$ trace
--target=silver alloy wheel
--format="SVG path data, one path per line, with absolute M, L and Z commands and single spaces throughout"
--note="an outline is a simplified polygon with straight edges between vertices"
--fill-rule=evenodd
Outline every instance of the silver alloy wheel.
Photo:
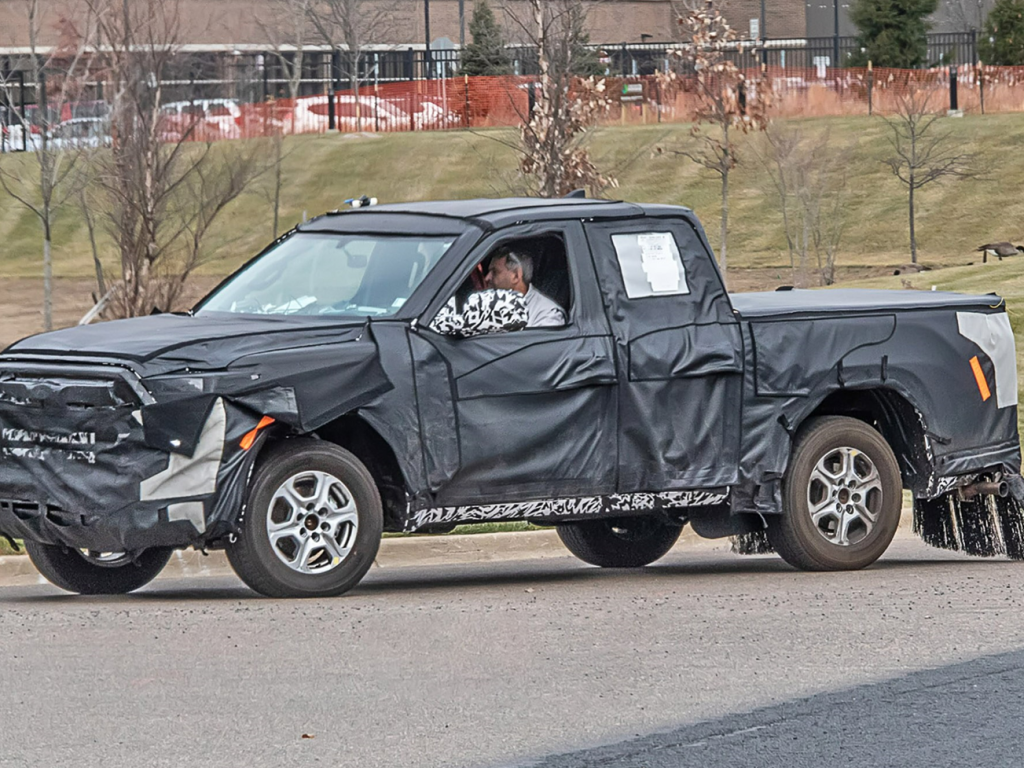
M 882 507 L 882 481 L 874 462 L 864 452 L 848 447 L 840 447 L 830 451 L 819 460 L 810 475 L 807 493 L 808 508 L 813 524 L 820 535 L 832 544 L 845 547 L 861 542 L 871 533 Z
M 279 487 L 272 497 L 266 524 L 271 547 L 278 558 L 291 569 L 299 573 L 317 575 L 329 572 L 342 563 L 349 554 L 355 542 L 359 524 L 357 507 L 351 493 L 345 484 L 329 473 L 318 471 L 305 471 L 292 476 Z
M 85 549 L 79 549 L 78 551 L 85 560 L 94 565 L 107 568 L 118 568 L 126 565 L 132 562 L 132 558 L 125 552 L 101 552 Z

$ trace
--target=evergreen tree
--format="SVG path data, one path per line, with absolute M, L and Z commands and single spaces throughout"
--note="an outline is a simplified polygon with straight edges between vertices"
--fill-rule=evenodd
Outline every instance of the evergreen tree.
M 1017 66 L 1024 65 L 1024 0 L 997 0 L 986 21 L 982 39 L 979 43 L 979 52 L 982 62 L 988 65 Z
M 855 0 L 850 10 L 850 18 L 859 28 L 858 43 L 862 51 L 852 57 L 849 63 L 855 66 L 863 66 L 870 60 L 875 67 L 900 68 L 915 68 L 927 64 L 927 33 L 930 26 L 926 18 L 937 10 L 938 0 Z
M 590 39 L 589 34 L 586 30 L 581 28 L 576 35 L 573 41 L 573 55 L 572 74 L 583 77 L 598 76 L 604 76 L 606 67 L 600 62 L 600 52 L 590 47 Z
M 469 76 L 486 75 L 502 75 L 511 73 L 511 69 L 501 29 L 497 22 L 491 9 L 486 0 L 477 0 L 469 26 L 472 42 L 463 50 L 461 73 Z

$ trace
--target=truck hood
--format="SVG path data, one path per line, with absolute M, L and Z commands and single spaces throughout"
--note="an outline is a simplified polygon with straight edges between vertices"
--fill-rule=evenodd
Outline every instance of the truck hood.
M 207 417 L 216 401 L 224 401 L 229 413 L 244 412 L 247 419 L 268 416 L 305 434 L 394 388 L 380 364 L 380 352 L 371 325 L 365 320 L 326 323 L 314 317 L 211 315 L 200 316 L 161 315 L 73 328 L 39 335 L 11 345 L 0 357 L 0 361 L 16 377 L 21 366 L 31 373 L 58 364 L 73 378 L 85 367 L 90 379 L 101 365 L 132 370 L 154 401 L 140 403 L 147 444 L 191 456 Z M 62 387 L 67 385 L 58 377 L 44 383 L 45 387 Z
M 332 318 L 329 323 L 313 317 L 240 315 L 225 313 L 198 316 L 165 314 L 69 328 L 29 337 L 8 347 L 3 356 L 49 356 L 83 358 L 127 362 L 141 375 L 169 373 L 179 369 L 201 370 L 221 370 L 246 357 L 291 349 L 352 341 L 360 337 L 365 320 Z

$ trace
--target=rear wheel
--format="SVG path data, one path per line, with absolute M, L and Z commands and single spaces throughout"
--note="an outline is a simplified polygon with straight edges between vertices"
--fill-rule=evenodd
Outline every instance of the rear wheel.
M 683 526 L 651 517 L 634 517 L 602 520 L 592 520 L 560 524 L 557 528 L 560 539 L 573 554 L 585 562 L 602 567 L 628 568 L 645 566 L 663 557 L 677 541 Z
M 379 548 L 383 526 L 382 502 L 369 470 L 351 453 L 333 444 L 309 439 L 296 439 L 273 448 L 259 463 L 250 488 L 244 520 L 236 541 L 227 547 L 228 558 L 237 575 L 253 590 L 271 597 L 324 597 L 342 594 L 357 584 L 371 566 Z
M 25 541 L 26 550 L 33 564 L 46 579 L 62 589 L 84 595 L 97 594 L 126 594 L 142 587 L 154 579 L 166 565 L 173 552 L 172 548 L 152 548 L 135 555 L 119 552 L 95 552 Z
M 876 561 L 888 547 L 898 527 L 902 505 L 902 483 L 897 461 L 889 445 L 877 431 L 863 422 L 847 417 L 821 417 L 810 422 L 797 439 L 783 485 L 783 515 L 769 518 L 768 537 L 774 549 L 790 564 L 803 570 L 851 570 L 863 568 Z

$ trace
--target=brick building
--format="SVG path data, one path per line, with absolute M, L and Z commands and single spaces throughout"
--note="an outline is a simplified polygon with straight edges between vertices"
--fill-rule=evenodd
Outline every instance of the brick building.
M 270 18 L 269 4 L 264 0 L 180 0 L 183 41 L 195 46 L 225 47 L 233 45 L 246 47 L 266 44 L 268 39 L 259 23 Z M 596 43 L 632 43 L 673 40 L 677 35 L 674 8 L 678 5 L 671 0 L 600 0 L 590 3 L 588 17 L 591 40 Z M 422 44 L 424 40 L 424 0 L 380 0 L 395 8 L 388 28 L 382 30 L 376 43 L 404 46 Z M 771 37 L 797 38 L 805 36 L 807 7 L 818 0 L 767 0 L 767 34 Z M 27 26 L 24 0 L 0 0 L 0 48 L 22 47 L 27 44 Z M 431 39 L 447 38 L 457 43 L 459 39 L 459 0 L 430 0 Z M 45 4 L 47 16 L 40 45 L 55 43 L 57 25 L 61 17 L 73 18 L 81 11 L 82 3 L 75 0 Z M 760 0 L 729 0 L 725 13 L 735 28 L 745 37 L 749 31 L 749 22 L 760 15 Z M 473 0 L 465 0 L 465 17 L 467 26 L 473 8 Z M 504 0 L 491 0 L 492 7 L 499 11 Z
M 274 13 L 271 0 L 177 0 L 181 22 L 180 41 L 190 53 L 205 57 L 207 74 L 215 70 L 220 77 L 236 77 L 245 69 L 247 78 L 259 78 L 271 61 L 260 54 L 273 44 L 267 29 Z M 615 54 L 621 44 L 662 43 L 678 39 L 677 9 L 697 0 L 584 0 L 588 5 L 588 22 L 591 42 L 611 49 L 611 71 L 635 74 L 646 53 Z M 755 35 L 764 1 L 765 17 L 762 36 L 798 51 L 805 38 L 831 38 L 835 31 L 835 3 L 839 3 L 839 34 L 845 36 L 857 34 L 848 17 L 849 0 L 721 0 L 727 18 L 743 39 Z M 425 0 L 364 0 L 367 4 L 380 3 L 389 9 L 387 24 L 376 30 L 368 41 L 377 52 L 374 67 L 382 79 L 405 79 L 424 75 Z M 15 65 L 16 55 L 24 53 L 28 42 L 26 0 L 0 0 L 0 71 Z M 991 0 L 940 0 L 942 6 L 933 19 L 933 32 L 964 31 L 979 26 Z M 429 0 L 432 50 L 456 47 L 460 39 L 459 0 Z M 56 43 L 62 18 L 74 20 L 82 11 L 85 0 L 46 0 L 42 5 L 46 12 L 39 43 L 43 48 Z M 812 46 L 808 40 L 803 58 L 776 54 L 771 63 L 811 66 L 811 61 L 831 61 L 832 44 L 820 39 Z M 505 17 L 510 42 L 517 42 L 509 12 L 525 20 L 529 11 L 523 0 L 489 0 L 499 18 Z M 310 88 L 319 88 L 314 82 L 326 76 L 324 54 L 310 57 Z M 467 28 L 475 0 L 464 0 L 464 18 Z M 311 35 L 306 44 L 320 43 Z M 277 39 L 286 45 L 286 33 Z M 436 55 L 432 66 L 444 57 Z

